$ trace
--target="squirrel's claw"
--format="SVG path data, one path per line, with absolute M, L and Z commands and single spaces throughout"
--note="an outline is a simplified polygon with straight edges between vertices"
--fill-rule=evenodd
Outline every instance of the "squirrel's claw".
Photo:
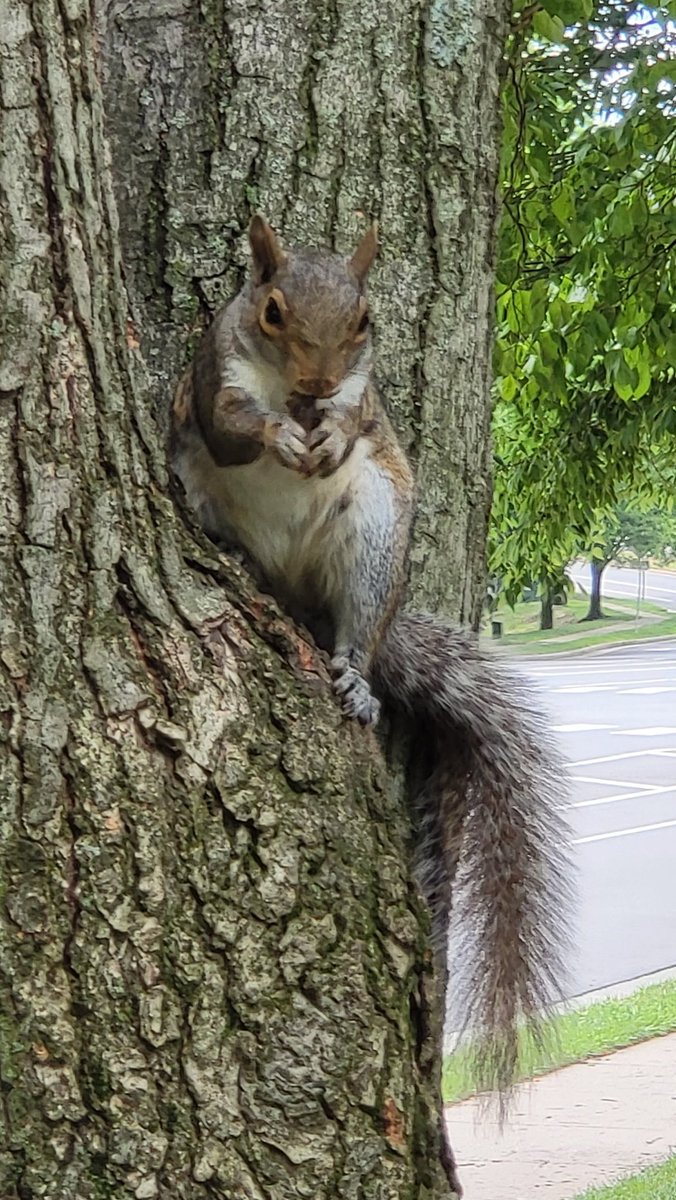
M 282 465 L 292 470 L 299 471 L 303 469 L 307 455 L 304 430 L 302 426 L 290 417 L 282 415 L 275 417 L 268 422 L 265 443 Z
M 342 709 L 346 716 L 357 720 L 364 726 L 377 724 L 380 713 L 380 703 L 373 694 L 367 680 L 344 658 L 335 658 L 332 664 L 334 674 L 333 687 L 341 702 Z
M 326 477 L 334 473 L 345 459 L 350 445 L 349 440 L 341 429 L 328 430 L 320 426 L 310 437 L 308 444 L 309 449 L 304 470 L 308 476 L 317 474 L 321 477 Z

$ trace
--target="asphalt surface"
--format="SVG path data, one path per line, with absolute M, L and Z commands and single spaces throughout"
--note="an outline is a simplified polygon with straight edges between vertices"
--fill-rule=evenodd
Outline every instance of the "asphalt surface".
M 639 572 L 633 568 L 608 566 L 603 573 L 601 587 L 603 596 L 631 600 L 636 600 L 639 582 Z M 676 611 L 676 572 L 663 570 L 647 570 L 645 574 L 645 590 L 644 597 L 647 601 L 663 606 L 671 611 Z M 588 563 L 574 565 L 569 571 L 570 576 L 589 593 L 591 583 L 590 567 Z
M 676 639 L 519 664 L 539 685 L 573 776 L 568 816 L 573 831 L 574 853 L 579 871 L 579 906 L 576 953 L 571 966 L 570 997 L 676 965 Z

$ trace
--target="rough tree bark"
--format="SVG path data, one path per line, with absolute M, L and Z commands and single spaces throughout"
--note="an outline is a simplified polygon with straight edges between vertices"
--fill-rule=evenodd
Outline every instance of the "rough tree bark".
M 437 1165 L 434 1083 L 427 1038 L 425 925 L 410 878 L 406 807 L 386 780 L 374 738 L 341 722 L 317 655 L 238 571 L 184 527 L 171 502 L 160 433 L 148 397 L 163 397 L 207 308 L 239 278 L 246 214 L 255 201 L 290 235 L 348 242 L 363 210 L 381 214 L 387 242 L 375 289 L 384 385 L 425 478 L 418 555 L 419 593 L 471 619 L 477 613 L 486 507 L 490 277 L 494 219 L 497 66 L 507 13 L 489 4 L 277 5 L 169 0 L 151 6 L 110 3 L 96 37 L 87 0 L 1 0 L 1 138 L 0 585 L 1 879 L 0 954 L 0 1195 L 7 1200 L 346 1198 L 416 1200 L 446 1194 Z M 114 196 L 104 124 L 102 74 L 113 139 Z
M 380 220 L 383 246 L 370 282 L 382 391 L 424 484 L 420 490 L 411 593 L 415 602 L 476 624 L 483 598 L 485 534 L 490 494 L 489 401 L 493 267 L 499 127 L 497 75 L 510 5 L 500 0 L 249 0 L 105 0 L 102 28 L 105 100 L 127 277 L 161 406 L 191 347 L 185 331 L 199 329 L 217 302 L 237 289 L 246 259 L 246 226 L 257 207 L 292 241 L 351 248 L 370 215 Z

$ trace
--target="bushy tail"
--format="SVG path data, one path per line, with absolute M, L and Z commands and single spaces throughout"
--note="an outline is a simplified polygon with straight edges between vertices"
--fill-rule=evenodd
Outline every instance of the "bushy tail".
M 452 891 L 453 925 L 460 932 L 456 950 L 462 968 L 453 981 L 453 1007 L 462 1013 L 462 1032 L 471 1042 L 473 1082 L 478 1091 L 498 1090 L 503 1107 L 518 1070 L 518 1029 L 526 1020 L 537 1037 L 546 1008 L 562 994 L 572 871 L 567 855 L 568 831 L 561 810 L 567 791 L 565 773 L 529 686 L 498 659 L 481 651 L 473 634 L 425 616 L 401 614 L 394 620 L 379 651 L 374 669 L 376 690 L 411 718 L 415 732 L 412 751 L 415 804 L 420 824 L 418 869 L 422 890 L 431 908 L 436 946 L 445 961 Z

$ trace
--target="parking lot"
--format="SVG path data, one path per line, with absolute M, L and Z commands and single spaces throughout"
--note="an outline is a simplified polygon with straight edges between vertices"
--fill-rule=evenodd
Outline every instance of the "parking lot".
M 575 858 L 579 871 L 579 907 L 576 956 L 572 964 L 570 994 L 575 995 L 676 965 L 676 640 L 529 662 L 525 670 L 541 687 L 570 768 L 573 784 L 568 813 L 573 832 Z

